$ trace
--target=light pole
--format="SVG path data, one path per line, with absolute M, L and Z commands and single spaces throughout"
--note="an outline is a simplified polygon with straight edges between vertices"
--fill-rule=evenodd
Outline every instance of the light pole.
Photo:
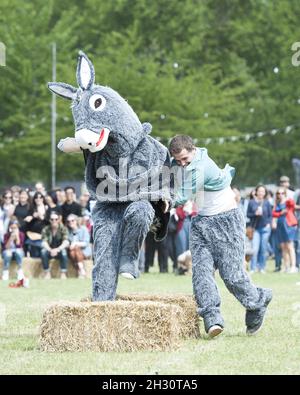
M 56 185 L 56 115 L 57 117 L 56 110 L 56 96 L 53 92 L 52 94 L 51 113 L 51 185 L 52 189 L 54 189 Z M 55 82 L 56 80 L 56 43 L 52 43 L 52 81 Z

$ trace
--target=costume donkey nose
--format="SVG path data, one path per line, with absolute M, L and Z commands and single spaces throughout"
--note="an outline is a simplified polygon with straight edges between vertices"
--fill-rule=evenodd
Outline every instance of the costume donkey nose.
M 75 134 L 75 139 L 79 146 L 83 148 L 84 149 L 88 149 L 92 152 L 96 152 L 102 150 L 105 146 L 107 144 L 108 136 L 110 132 L 110 130 L 106 128 L 102 128 L 102 130 L 97 133 L 91 130 L 84 128 L 83 129 L 77 130 Z

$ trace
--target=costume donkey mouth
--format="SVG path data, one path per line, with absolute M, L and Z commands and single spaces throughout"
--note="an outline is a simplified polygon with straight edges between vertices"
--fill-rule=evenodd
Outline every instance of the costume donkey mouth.
M 79 144 L 81 148 L 90 150 L 92 152 L 97 152 L 101 150 L 106 146 L 110 132 L 111 131 L 107 128 L 102 128 L 102 129 L 99 134 L 89 129 L 81 129 L 75 132 L 75 139 L 78 144 Z

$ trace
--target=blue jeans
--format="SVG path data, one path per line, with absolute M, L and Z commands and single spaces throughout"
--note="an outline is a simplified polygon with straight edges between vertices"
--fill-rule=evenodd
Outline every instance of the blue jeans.
M 49 260 L 52 259 L 59 259 L 60 263 L 61 272 L 66 272 L 67 270 L 67 266 L 68 258 L 66 249 L 64 249 L 60 252 L 54 257 L 50 256 L 50 252 L 43 248 L 41 251 L 41 255 L 42 263 L 44 271 L 49 271 Z
M 299 269 L 300 265 L 300 221 L 297 230 L 297 237 L 295 241 L 294 242 L 295 249 L 296 255 L 296 265 Z
M 27 251 L 30 253 L 30 257 L 36 258 L 40 258 L 41 254 L 42 242 L 42 240 L 33 240 L 27 239 L 25 242 L 25 246 L 24 246 L 26 253 Z
M 278 239 L 278 233 L 276 229 L 271 231 L 270 242 L 272 246 L 273 251 L 275 256 L 275 269 L 279 270 L 281 269 L 282 253 L 280 243 Z
M 259 270 L 264 270 L 266 265 L 266 261 L 268 250 L 268 243 L 271 231 L 271 227 L 269 226 L 265 226 L 264 228 L 256 229 L 255 230 L 252 242 L 253 252 L 252 258 L 251 261 L 251 270 L 255 271 L 258 267 Z
M 24 252 L 22 248 L 18 248 L 11 250 L 12 249 L 7 249 L 2 252 L 3 262 L 3 268 L 4 270 L 8 270 L 12 259 L 15 259 L 19 268 L 21 267 L 23 258 L 24 256 Z
M 191 219 L 190 217 L 186 217 L 183 222 L 182 228 L 180 230 L 176 235 L 175 237 L 176 249 L 176 255 L 177 257 L 181 254 L 189 249 L 190 227 L 191 229 Z

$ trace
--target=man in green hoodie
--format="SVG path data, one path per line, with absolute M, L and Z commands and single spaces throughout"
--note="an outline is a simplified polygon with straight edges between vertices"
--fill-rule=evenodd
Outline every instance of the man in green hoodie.
M 172 165 L 181 167 L 181 181 L 177 187 L 177 192 L 175 206 L 180 205 L 189 199 L 194 200 L 198 206 L 199 212 L 197 216 L 193 217 L 191 227 L 190 244 L 193 266 L 193 287 L 198 307 L 198 312 L 203 318 L 206 332 L 213 338 L 223 332 L 224 322 L 220 312 L 220 306 L 221 302 L 214 276 L 214 270 L 218 269 L 220 275 L 229 291 L 235 296 L 246 309 L 246 333 L 251 335 L 255 334 L 262 326 L 267 306 L 272 298 L 272 290 L 260 288 L 253 285 L 244 268 L 245 224 L 243 214 L 237 206 L 234 194 L 230 185 L 236 170 L 227 164 L 224 169 L 220 169 L 208 155 L 206 148 L 198 148 L 194 146 L 192 138 L 184 135 L 178 135 L 171 140 L 169 149 L 173 158 Z

